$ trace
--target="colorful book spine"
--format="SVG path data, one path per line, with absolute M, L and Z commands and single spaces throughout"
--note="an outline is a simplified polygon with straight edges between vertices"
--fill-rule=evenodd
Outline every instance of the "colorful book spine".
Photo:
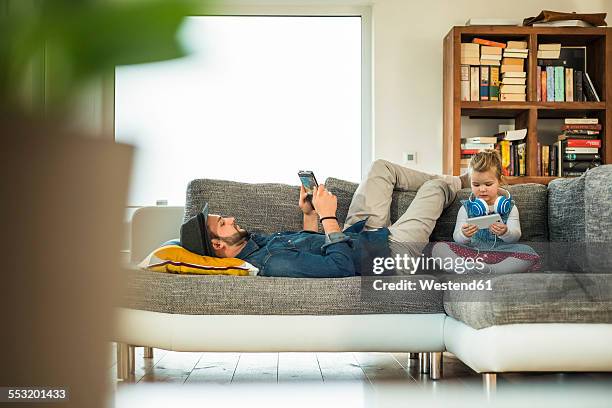
M 564 66 L 554 66 L 554 102 L 563 102 L 565 99 L 565 95 Z
M 574 101 L 573 92 L 573 69 L 571 68 L 565 68 L 565 101 L 572 102 Z
M 471 41 L 474 43 L 487 46 L 492 46 L 502 48 L 506 48 L 506 44 L 494 41 L 479 38 L 475 38 Z
M 547 73 L 545 69 L 541 71 L 541 101 L 547 101 Z
M 499 78 L 500 70 L 498 66 L 491 66 L 490 69 L 489 93 L 489 100 L 495 101 L 499 101 L 499 94 L 500 80 Z
M 543 99 L 541 98 L 542 92 L 542 81 L 541 83 L 542 77 L 542 71 L 540 66 L 536 66 L 536 87 L 537 101 L 541 101 Z
M 470 101 L 470 65 L 461 65 L 460 75 L 461 85 L 461 101 Z
M 502 171 L 503 175 L 507 176 L 511 175 L 509 174 L 510 158 L 510 141 L 504 140 L 503 140 L 499 143 L 500 147 L 500 152 L 502 160 Z
M 489 73 L 490 71 L 488 66 L 481 66 L 480 69 L 480 100 L 485 101 L 489 100 Z
M 600 148 L 601 146 L 601 140 L 597 139 L 567 139 L 567 147 L 593 147 Z
M 554 67 L 550 66 L 546 66 L 546 76 L 547 74 L 546 83 L 546 87 L 547 97 L 546 101 L 550 102 L 554 102 L 555 101 L 554 84 Z

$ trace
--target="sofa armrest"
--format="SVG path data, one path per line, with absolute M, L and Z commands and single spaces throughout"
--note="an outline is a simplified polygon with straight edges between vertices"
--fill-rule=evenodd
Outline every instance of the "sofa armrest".
M 153 250 L 168 240 L 175 239 L 180 236 L 180 227 L 183 221 L 184 207 L 180 206 L 155 206 L 138 208 L 133 215 L 131 224 L 130 263 L 137 263 L 141 261 Z

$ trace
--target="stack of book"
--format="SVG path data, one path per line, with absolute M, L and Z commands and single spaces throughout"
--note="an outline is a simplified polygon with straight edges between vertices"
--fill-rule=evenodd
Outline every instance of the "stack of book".
M 526 79 L 525 62 L 528 57 L 528 53 L 527 42 L 521 41 L 507 41 L 507 47 L 504 49 L 501 67 L 502 78 L 500 92 L 500 100 L 505 101 L 526 101 Z
M 522 176 L 526 175 L 526 144 L 524 140 L 527 133 L 527 129 L 518 129 L 501 132 L 493 136 L 467 138 L 461 140 L 461 152 L 460 173 L 464 173 L 467 169 L 471 158 L 476 154 L 486 149 L 497 149 L 502 159 L 502 173 L 507 176 Z
M 538 50 L 538 59 L 536 85 L 537 100 L 551 102 L 566 102 L 600 101 L 599 97 L 591 79 L 585 68 L 586 50 L 578 61 L 575 57 L 576 50 L 582 47 L 563 47 L 559 44 L 540 44 L 539 47 L 546 47 Z
M 528 55 L 527 43 L 522 41 L 510 41 L 505 43 L 478 38 L 474 38 L 471 43 L 461 43 L 461 101 L 490 101 L 507 100 L 512 101 L 525 100 L 525 89 L 526 73 L 524 69 L 524 62 Z M 500 73 L 506 73 L 502 76 L 509 79 L 504 83 L 500 80 Z M 500 82 L 505 90 L 500 94 Z
M 538 144 L 538 174 L 545 176 L 573 177 L 580 176 L 587 170 L 601 165 L 601 158 L 600 149 L 602 145 L 600 134 L 602 127 L 597 118 L 567 118 L 562 128 L 562 133 L 558 136 L 558 140 L 551 146 Z
M 488 136 L 484 137 L 477 137 L 467 138 L 461 139 L 461 148 L 460 175 L 466 172 L 470 161 L 473 156 L 478 153 L 486 149 L 495 149 L 497 141 L 497 136 Z

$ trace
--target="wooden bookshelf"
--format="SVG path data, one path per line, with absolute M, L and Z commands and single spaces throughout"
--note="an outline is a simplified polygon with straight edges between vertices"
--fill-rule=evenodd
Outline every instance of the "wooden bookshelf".
M 541 27 L 473 26 L 454 26 L 445 37 L 443 46 L 443 173 L 459 175 L 460 169 L 460 146 L 462 137 L 488 136 L 486 135 L 461 135 L 461 117 L 469 117 L 473 119 L 484 118 L 514 119 L 516 128 L 527 128 L 527 156 L 526 177 L 509 177 L 509 183 L 536 182 L 546 184 L 556 177 L 547 177 L 537 176 L 538 119 L 558 119 L 581 116 L 596 117 L 602 125 L 602 146 L 601 150 L 603 164 L 612 164 L 612 28 Z M 461 42 L 470 42 L 476 37 L 503 42 L 511 40 L 527 41 L 529 52 L 526 65 L 527 79 L 527 102 L 476 101 L 461 101 L 460 78 L 460 64 Z M 560 43 L 564 46 L 587 46 L 587 71 L 598 91 L 601 102 L 537 102 L 537 84 L 536 80 L 537 50 L 539 43 Z

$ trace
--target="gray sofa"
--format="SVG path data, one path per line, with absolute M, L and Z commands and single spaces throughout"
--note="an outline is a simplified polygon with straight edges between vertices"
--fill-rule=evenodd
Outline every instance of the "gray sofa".
M 530 244 L 542 255 L 542 269 L 536 273 L 480 277 L 492 280 L 493 291 L 437 291 L 423 290 L 386 292 L 384 297 L 364 296 L 369 281 L 358 277 L 335 279 L 311 279 L 180 275 L 164 274 L 131 268 L 126 271 L 126 291 L 117 308 L 118 378 L 128 378 L 133 367 L 134 345 L 181 351 L 392 351 L 422 353 L 425 372 L 430 358 L 433 379 L 441 378 L 442 352 L 448 350 L 484 377 L 486 386 L 495 387 L 495 373 L 513 371 L 612 371 L 612 281 L 611 277 L 612 207 L 612 166 L 602 166 L 577 179 L 557 179 L 548 185 L 530 184 L 508 186 L 520 211 L 523 242 Z M 302 214 L 297 207 L 298 187 L 278 184 L 257 185 L 217 180 L 194 180 L 188 186 L 186 208 L 143 208 L 134 215 L 132 258 L 137 263 L 156 245 L 177 236 L 180 223 L 198 212 L 205 200 L 210 204 L 211 212 L 234 216 L 247 230 L 267 233 L 301 229 Z M 464 189 L 441 216 L 431 237 L 431 241 L 451 241 L 460 199 L 466 198 L 470 190 Z M 331 178 L 325 184 L 338 198 L 338 218 L 342 224 L 357 184 Z M 391 217 L 394 221 L 409 205 L 416 193 L 395 191 L 391 208 Z M 433 274 L 400 277 L 407 280 L 470 281 L 474 276 Z M 157 222 L 166 226 L 154 232 L 151 224 Z

